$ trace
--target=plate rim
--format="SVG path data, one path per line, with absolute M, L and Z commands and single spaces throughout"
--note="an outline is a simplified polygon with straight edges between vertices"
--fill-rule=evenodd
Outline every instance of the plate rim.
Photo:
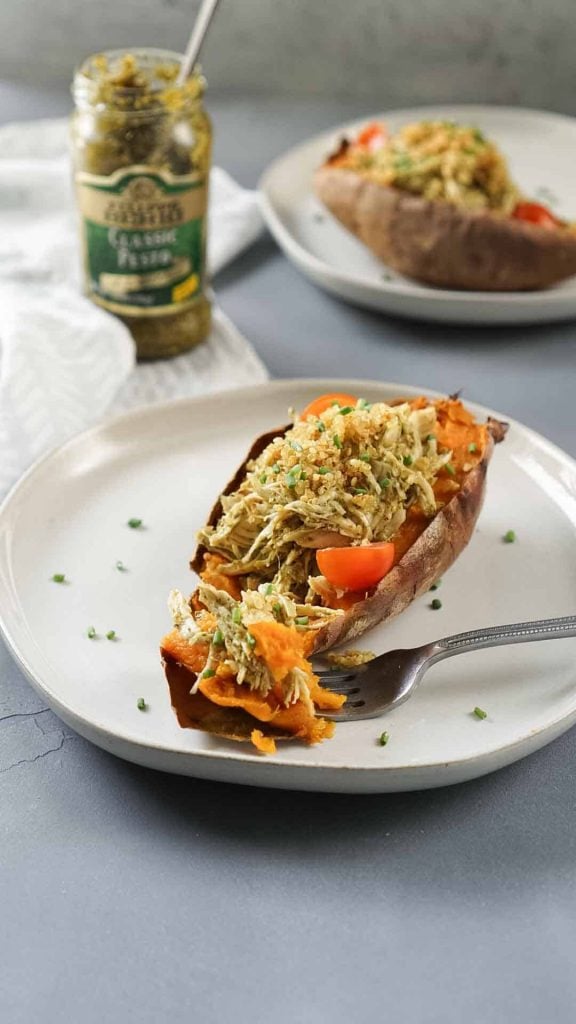
M 268 162 L 256 185 L 262 211 L 268 227 L 278 244 L 300 265 L 308 265 L 311 272 L 331 276 L 333 292 L 339 286 L 353 285 L 366 292 L 371 291 L 377 294 L 405 297 L 410 289 L 418 289 L 416 298 L 442 306 L 449 302 L 464 313 L 468 305 L 474 302 L 490 302 L 496 311 L 499 306 L 548 306 L 555 308 L 566 297 L 554 289 L 538 291 L 485 292 L 427 287 L 418 282 L 402 282 L 388 281 L 370 282 L 353 271 L 345 272 L 332 266 L 310 251 L 295 237 L 285 225 L 270 194 L 270 184 L 279 167 L 288 159 L 325 140 L 327 145 L 334 136 L 355 130 L 368 121 L 393 117 L 409 117 L 419 113 L 439 111 L 445 109 L 466 112 L 487 112 L 512 116 L 525 115 L 546 121 L 556 120 L 576 128 L 576 118 L 569 115 L 543 109 L 487 104 L 446 104 L 425 105 L 381 111 L 348 121 L 318 133 L 289 148 Z
M 500 767 L 518 760 L 514 753 L 517 747 L 530 745 L 524 756 L 545 745 L 549 733 L 551 740 L 571 728 L 576 722 L 576 703 L 571 712 L 560 714 L 544 725 L 532 729 L 512 742 L 497 746 L 482 754 L 474 753 L 449 760 L 421 761 L 410 764 L 368 766 L 348 763 L 312 764 L 298 760 L 285 763 L 243 749 L 180 750 L 152 739 L 143 740 L 125 731 L 114 732 L 65 703 L 46 685 L 33 667 L 6 623 L 4 615 L 0 609 L 0 633 L 12 657 L 36 692 L 42 695 L 55 713 L 82 735 L 106 750 L 120 743 L 141 752 L 148 751 L 187 763 L 234 763 L 242 766 L 249 775 L 253 770 L 257 777 L 248 783 L 258 785 L 258 774 L 282 773 L 286 775 L 325 777 L 333 776 L 380 780 L 384 788 L 364 791 L 386 791 L 386 780 L 401 779 L 404 774 L 450 771 L 476 764 L 479 770 L 468 777 L 475 778 L 497 769 L 487 762 L 504 758 Z M 141 406 L 97 423 L 76 434 L 36 460 L 10 489 L 0 504 L 0 538 L 12 505 L 29 484 L 30 480 L 47 464 L 63 455 L 70 449 L 87 442 L 96 434 L 116 429 L 139 419 L 152 419 L 174 409 L 227 399 L 233 394 L 241 399 L 249 399 L 269 388 L 280 394 L 298 387 L 320 387 L 333 390 L 344 384 L 357 391 L 373 388 L 393 390 L 410 395 L 423 394 L 432 398 L 441 396 L 442 392 L 429 388 L 387 381 L 358 378 L 308 377 L 277 379 L 228 391 L 179 398 L 156 404 Z M 474 401 L 466 402 L 467 406 L 479 414 L 503 419 L 546 452 L 557 458 L 576 473 L 576 459 L 549 439 L 521 422 Z M 13 581 L 4 573 L 11 563 L 3 546 L 0 550 L 0 586 L 9 589 Z M 419 784 L 409 788 L 426 788 L 447 783 L 440 781 Z M 302 788 L 330 791 L 330 787 L 306 785 Z M 143 764 L 147 762 L 123 753 L 121 757 Z M 346 791 L 362 792 L 361 786 Z M 99 743 L 95 735 L 104 741 Z

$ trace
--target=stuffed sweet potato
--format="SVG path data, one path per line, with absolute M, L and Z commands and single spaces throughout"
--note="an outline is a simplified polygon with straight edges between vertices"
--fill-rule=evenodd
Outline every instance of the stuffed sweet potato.
M 311 655 L 358 636 L 377 623 L 397 615 L 449 567 L 468 542 L 482 504 L 487 468 L 495 443 L 505 437 L 506 425 L 492 420 L 480 425 L 457 398 L 370 403 L 345 394 L 321 397 L 295 418 L 295 423 L 260 436 L 212 510 L 192 562 L 202 582 L 189 601 L 174 591 L 170 601 L 174 627 L 162 643 L 162 654 L 179 723 L 236 739 L 249 739 L 264 753 L 272 749 L 275 738 L 295 737 L 311 744 L 331 735 L 332 725 L 321 718 L 322 709 L 336 709 L 343 699 L 320 688 L 309 661 Z
M 314 191 L 326 208 L 383 262 L 407 277 L 438 287 L 484 291 L 514 291 L 543 289 L 576 274 L 576 233 L 573 226 L 559 219 L 548 208 L 524 198 L 509 176 L 505 161 L 495 146 L 476 129 L 447 122 L 424 122 L 408 125 L 395 135 L 389 137 L 383 125 L 370 125 L 353 141 L 344 140 L 338 149 L 315 174 Z

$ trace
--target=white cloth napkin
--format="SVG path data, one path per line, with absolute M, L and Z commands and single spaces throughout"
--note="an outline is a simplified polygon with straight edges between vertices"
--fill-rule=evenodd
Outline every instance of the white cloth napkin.
M 0 129 L 0 494 L 4 493 L 33 460 L 108 413 L 118 413 L 138 405 L 235 387 L 268 379 L 266 369 L 245 338 L 219 310 L 215 310 L 213 328 L 206 343 L 176 359 L 136 366 L 133 340 L 124 324 L 82 296 L 80 289 L 80 263 L 77 226 L 68 147 L 68 128 L 65 119 L 6 125 Z M 213 275 L 255 241 L 264 228 L 256 194 L 238 186 L 226 172 L 217 168 L 212 171 L 210 186 L 209 266 Z

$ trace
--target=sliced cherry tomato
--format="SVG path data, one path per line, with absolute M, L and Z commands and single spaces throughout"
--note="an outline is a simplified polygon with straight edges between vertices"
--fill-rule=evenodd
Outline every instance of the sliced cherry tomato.
M 554 215 L 549 209 L 542 205 L 534 202 L 522 202 L 517 204 L 512 214 L 513 218 L 521 220 L 549 229 L 554 229 L 562 226 L 563 222 Z
M 373 151 L 383 148 L 386 145 L 388 133 L 385 125 L 379 122 L 372 122 L 365 126 L 360 132 L 356 141 L 357 146 Z
M 380 542 L 359 547 L 327 548 L 317 551 L 317 561 L 320 571 L 333 586 L 340 590 L 364 591 L 373 587 L 389 572 L 393 565 L 395 551 L 393 542 Z
M 320 396 L 314 400 L 305 408 L 301 414 L 301 419 L 306 419 L 311 416 L 317 417 L 332 405 L 337 404 L 343 407 L 356 405 L 357 401 L 357 397 L 343 393 L 333 393 Z

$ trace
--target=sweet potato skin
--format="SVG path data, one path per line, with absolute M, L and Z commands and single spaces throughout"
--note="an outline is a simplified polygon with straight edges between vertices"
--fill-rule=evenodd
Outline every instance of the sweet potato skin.
M 315 173 L 314 190 L 318 198 L 336 218 L 383 262 L 405 276 L 430 285 L 452 289 L 496 292 L 540 290 L 551 286 L 576 274 L 576 234 L 548 229 L 485 211 L 465 211 L 447 202 L 433 201 L 373 182 L 357 172 L 330 160 Z
M 487 469 L 496 443 L 504 440 L 508 425 L 490 417 L 487 422 L 489 439 L 481 461 L 466 476 L 462 486 L 436 515 L 391 571 L 365 599 L 357 602 L 341 616 L 332 619 L 314 635 L 313 654 L 356 638 L 375 625 L 398 615 L 420 594 L 426 591 L 454 562 L 471 538 L 484 498 Z M 257 437 L 246 458 L 222 493 L 229 494 L 237 488 L 244 477 L 249 462 L 260 454 L 273 439 L 284 434 L 290 426 L 284 426 Z M 197 572 L 201 571 L 205 547 L 198 546 L 190 565 Z M 219 497 L 208 518 L 208 525 L 216 525 L 221 514 L 222 508 Z

